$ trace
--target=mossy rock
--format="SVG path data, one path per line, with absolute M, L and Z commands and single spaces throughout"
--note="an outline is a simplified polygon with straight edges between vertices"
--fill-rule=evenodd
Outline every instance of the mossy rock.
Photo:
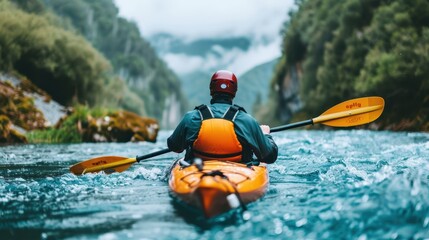
M 14 131 L 12 123 L 8 117 L 4 115 L 0 115 L 0 143 L 6 144 L 19 143 L 27 143 L 27 141 L 26 137 L 21 134 L 15 130 Z
M 13 124 L 27 130 L 44 129 L 46 121 L 42 112 L 35 107 L 34 103 L 32 98 L 25 96 L 24 92 L 19 88 L 14 87 L 10 82 L 4 82 L 0 81 L 0 114 L 6 115 Z
M 82 140 L 85 142 L 134 142 L 143 141 L 156 142 L 157 135 L 159 130 L 159 124 L 155 119 L 142 117 L 134 113 L 128 111 L 120 110 L 101 117 L 96 117 L 88 116 L 87 122 L 81 121 L 77 123 L 79 129 L 82 134 Z

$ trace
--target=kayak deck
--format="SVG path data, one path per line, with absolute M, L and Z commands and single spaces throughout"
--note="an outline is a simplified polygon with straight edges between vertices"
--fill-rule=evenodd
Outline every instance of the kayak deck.
M 204 161 L 201 171 L 194 165 L 184 167 L 180 165 L 178 160 L 172 169 L 169 180 L 169 187 L 172 195 L 187 204 L 202 211 L 207 218 L 213 217 L 226 212 L 234 208 L 243 207 L 249 203 L 257 200 L 265 194 L 269 180 L 266 165 L 256 166 L 246 166 L 245 164 L 213 160 L 208 161 Z

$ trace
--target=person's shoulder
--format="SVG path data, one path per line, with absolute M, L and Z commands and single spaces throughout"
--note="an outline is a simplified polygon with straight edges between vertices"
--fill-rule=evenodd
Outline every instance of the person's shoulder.
M 247 121 L 256 122 L 257 122 L 255 118 L 244 110 L 244 108 L 242 108 L 237 105 L 235 105 L 239 107 L 239 110 L 237 115 L 236 118 Z
M 251 117 L 251 115 L 249 115 L 245 109 L 246 108 L 241 107 L 240 105 L 234 104 L 230 106 L 233 107 L 236 109 L 237 109 L 237 110 L 240 115 L 247 116 Z
M 191 110 L 185 113 L 185 116 L 188 116 L 199 115 L 198 112 L 198 110 L 194 109 L 192 110 Z
M 190 119 L 194 120 L 197 119 L 201 119 L 200 113 L 198 111 L 196 107 L 195 109 L 191 110 L 186 113 L 185 112 L 184 118 L 186 119 Z

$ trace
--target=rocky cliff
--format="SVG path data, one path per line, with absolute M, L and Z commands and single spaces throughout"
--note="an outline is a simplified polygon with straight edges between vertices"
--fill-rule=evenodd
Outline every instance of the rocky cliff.
M 429 48 L 429 2 L 425 0 L 405 1 L 363 1 L 347 0 L 343 1 L 329 0 L 312 0 L 308 1 L 298 1 L 298 10 L 290 13 L 291 19 L 284 24 L 283 55 L 273 79 L 273 91 L 276 114 L 275 119 L 282 122 L 290 121 L 290 116 L 296 120 L 302 120 L 317 116 L 330 107 L 349 99 L 368 96 L 380 96 L 385 99 L 386 105 L 382 116 L 373 124 L 363 127 L 377 129 L 416 131 L 429 131 L 429 68 L 425 67 L 429 64 L 429 56 L 425 50 Z M 302 100 L 302 110 L 299 105 L 297 99 Z

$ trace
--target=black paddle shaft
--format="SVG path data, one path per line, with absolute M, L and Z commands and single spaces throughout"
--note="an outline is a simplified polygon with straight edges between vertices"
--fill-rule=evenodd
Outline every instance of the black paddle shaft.
M 270 132 L 276 132 L 285 130 L 293 128 L 301 127 L 302 126 L 311 125 L 313 124 L 313 120 L 311 119 L 303 121 L 302 121 L 290 124 L 285 125 L 272 128 L 271 128 Z
M 150 154 L 139 156 L 136 157 L 137 162 L 141 162 L 139 161 L 150 158 L 161 155 L 167 153 L 171 152 L 171 150 L 167 148 L 159 151 L 158 151 L 150 153 Z

